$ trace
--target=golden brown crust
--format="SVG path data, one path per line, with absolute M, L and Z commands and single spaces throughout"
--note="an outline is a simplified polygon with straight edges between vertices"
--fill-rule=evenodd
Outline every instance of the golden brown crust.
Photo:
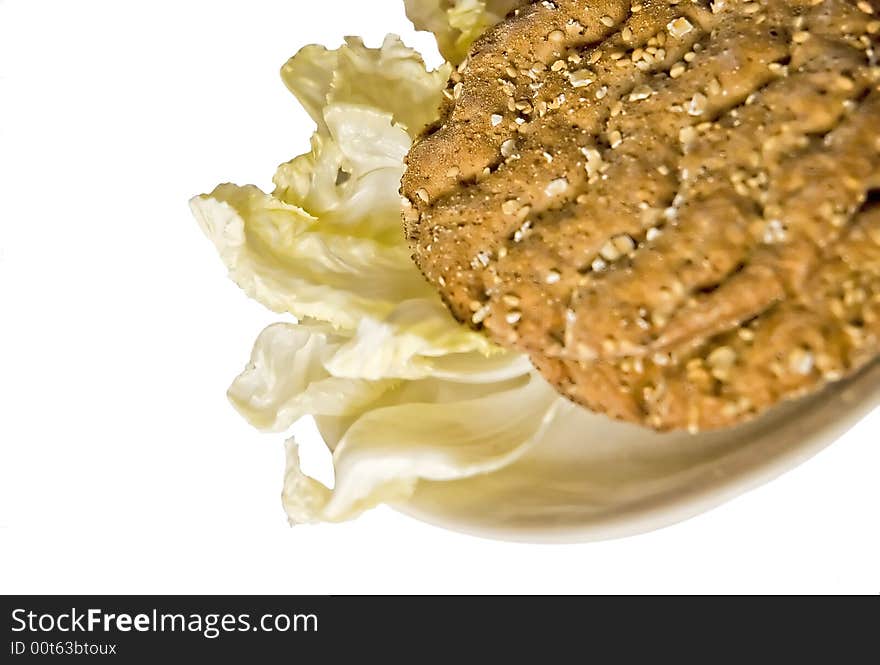
M 412 148 L 402 190 L 409 203 L 404 218 L 416 261 L 459 319 L 481 327 L 498 343 L 529 353 L 545 376 L 576 402 L 658 428 L 709 428 L 730 425 L 851 372 L 878 354 L 876 256 L 869 242 L 865 257 L 849 245 L 853 237 L 876 239 L 877 211 L 868 194 L 880 187 L 880 72 L 877 62 L 880 33 L 880 0 L 734 0 L 698 1 L 559 0 L 532 3 L 482 38 L 451 81 L 441 121 Z M 857 313 L 831 303 L 856 297 L 836 290 L 826 280 L 843 274 L 841 251 L 861 257 L 846 276 L 865 292 Z M 793 377 L 780 369 L 793 352 L 809 370 Z

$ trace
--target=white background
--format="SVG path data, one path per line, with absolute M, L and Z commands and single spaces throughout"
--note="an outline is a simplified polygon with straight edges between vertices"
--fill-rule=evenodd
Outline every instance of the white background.
M 363 34 L 373 46 L 390 30 L 438 60 L 430 37 L 413 33 L 399 0 L 202 0 L 172 1 L 0 0 L 0 492 L 0 592 L 174 593 L 561 592 L 880 592 L 880 445 L 880 411 L 818 457 L 773 483 L 689 522 L 629 540 L 577 546 L 532 546 L 490 542 L 438 530 L 383 508 L 345 525 L 288 528 L 279 502 L 283 459 L 281 436 L 257 434 L 227 405 L 224 389 L 245 363 L 257 332 L 278 318 L 248 299 L 233 284 L 187 210 L 187 198 L 226 180 L 268 187 L 275 165 L 305 150 L 312 125 L 280 82 L 278 67 L 309 41 L 336 46 L 345 34 Z

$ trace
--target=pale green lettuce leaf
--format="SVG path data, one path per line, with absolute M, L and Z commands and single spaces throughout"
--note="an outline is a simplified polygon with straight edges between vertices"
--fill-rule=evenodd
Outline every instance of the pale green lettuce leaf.
M 425 299 L 402 302 L 385 320 L 362 319 L 356 335 L 339 349 L 328 366 L 336 376 L 378 379 L 389 377 L 413 380 L 434 376 L 472 382 L 485 382 L 518 376 L 528 372 L 528 366 L 520 355 L 501 350 L 483 336 L 453 322 L 449 313 L 439 299 Z
M 528 4 L 528 0 L 404 0 L 407 15 L 417 29 L 434 33 L 441 53 L 450 63 L 457 64 L 464 60 L 473 42 L 489 28 L 501 21 L 507 14 L 516 8 Z
M 248 365 L 231 385 L 228 395 L 233 404 L 250 423 L 261 430 L 284 431 L 304 415 L 338 417 L 359 416 L 387 391 L 400 385 L 402 380 L 437 378 L 463 383 L 498 383 L 527 374 L 530 368 L 525 357 L 492 347 L 488 340 L 455 324 L 439 303 L 434 307 L 426 301 L 406 301 L 385 321 L 364 319 L 356 332 L 340 331 L 325 323 L 309 320 L 294 324 L 279 323 L 268 327 L 257 339 Z
M 417 52 L 405 46 L 398 36 L 388 35 L 379 49 L 367 48 L 359 37 L 347 37 L 345 45 L 334 51 L 318 45 L 306 46 L 282 67 L 281 73 L 283 81 L 317 123 L 320 133 L 325 129 L 325 108 L 337 103 L 358 104 L 391 115 L 395 123 L 401 125 L 414 137 L 428 124 L 435 119 L 442 93 L 452 69 L 445 65 L 432 73 L 427 71 L 422 58 Z
M 318 131 L 312 137 L 312 151 L 280 166 L 274 178 L 275 197 L 304 209 L 321 219 L 324 229 L 334 228 L 349 235 L 365 235 L 382 242 L 403 244 L 399 188 L 404 169 L 404 160 L 413 139 L 436 116 L 450 68 L 445 66 L 434 72 L 427 72 L 422 57 L 402 43 L 398 37 L 389 35 L 379 49 L 368 49 L 358 38 L 348 38 L 341 48 L 332 51 L 320 46 L 307 46 L 282 67 L 282 78 L 318 124 Z
M 368 236 L 378 241 L 399 245 L 403 244 L 400 207 L 399 184 L 404 171 L 404 158 L 410 148 L 411 140 L 404 130 L 393 124 L 390 114 L 372 109 L 348 104 L 335 104 L 325 108 L 326 132 L 314 134 L 312 141 L 312 151 L 280 166 L 274 178 L 275 188 L 272 196 L 302 208 L 320 219 L 322 229 L 353 235 Z
M 310 321 L 297 324 L 278 323 L 269 327 L 257 338 L 248 366 L 235 380 L 229 389 L 228 396 L 235 407 L 255 428 L 270 431 L 284 431 L 305 415 L 343 417 L 359 415 L 386 391 L 399 383 L 390 379 L 373 381 L 333 377 L 326 366 L 347 339 L 325 324 Z
M 344 417 L 359 415 L 386 391 L 399 385 L 401 381 L 432 377 L 467 383 L 500 382 L 527 374 L 530 368 L 522 356 L 493 348 L 485 338 L 450 322 L 448 314 L 422 301 L 407 301 L 384 322 L 365 319 L 355 333 L 337 330 L 325 323 L 309 320 L 295 324 L 281 323 L 268 327 L 257 339 L 248 365 L 231 385 L 228 395 L 233 404 L 250 423 L 261 430 L 284 431 L 304 415 Z
M 558 395 L 538 376 L 527 375 L 511 382 L 481 385 L 479 394 L 463 399 L 454 398 L 447 390 L 447 399 L 436 398 L 429 402 L 410 402 L 369 410 L 350 426 L 334 451 L 335 484 L 332 490 L 302 473 L 299 463 L 296 442 L 288 441 L 288 461 L 283 499 L 291 523 L 336 522 L 350 519 L 381 503 L 400 503 L 411 496 L 419 480 L 448 481 L 490 473 L 512 463 L 538 442 L 552 422 L 560 403 Z
M 332 323 L 337 328 L 355 329 L 365 317 L 383 318 L 392 312 L 399 302 L 420 297 L 437 298 L 410 261 L 408 248 L 403 243 L 388 245 L 368 238 L 352 237 L 322 232 L 320 223 L 302 210 L 267 195 L 254 186 L 240 187 L 228 184 L 219 186 L 213 193 L 192 199 L 191 207 L 206 234 L 213 240 L 233 279 L 247 294 L 274 311 L 290 313 L 299 318 L 309 317 Z

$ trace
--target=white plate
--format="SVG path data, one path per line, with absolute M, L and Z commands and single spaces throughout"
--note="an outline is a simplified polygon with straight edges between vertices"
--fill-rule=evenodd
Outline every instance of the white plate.
M 581 542 L 622 537 L 656 529 L 702 513 L 801 464 L 837 439 L 880 403 L 880 363 L 876 363 L 850 381 L 830 387 L 821 394 L 776 408 L 758 420 L 735 429 L 697 435 L 681 433 L 661 434 L 617 422 L 572 406 L 556 425 L 561 431 L 552 445 L 540 446 L 513 465 L 491 475 L 460 482 L 422 482 L 412 500 L 397 509 L 420 520 L 449 529 L 489 538 L 525 542 Z

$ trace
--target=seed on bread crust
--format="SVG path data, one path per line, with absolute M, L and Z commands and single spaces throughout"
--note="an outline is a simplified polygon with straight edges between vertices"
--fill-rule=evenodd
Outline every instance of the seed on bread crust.
M 528 353 L 541 371 L 570 399 L 615 416 L 661 429 L 723 427 L 752 417 L 781 400 L 796 397 L 847 375 L 878 355 L 878 258 L 870 248 L 878 235 L 876 193 L 880 185 L 880 68 L 878 64 L 880 0 L 680 0 L 559 0 L 527 4 L 477 42 L 465 66 L 454 74 L 441 119 L 412 147 L 402 191 L 414 206 L 405 219 L 416 262 L 458 318 L 480 327 L 500 344 Z M 844 293 L 827 280 L 844 274 L 860 287 Z M 861 254 L 849 245 L 854 237 L 868 246 Z

